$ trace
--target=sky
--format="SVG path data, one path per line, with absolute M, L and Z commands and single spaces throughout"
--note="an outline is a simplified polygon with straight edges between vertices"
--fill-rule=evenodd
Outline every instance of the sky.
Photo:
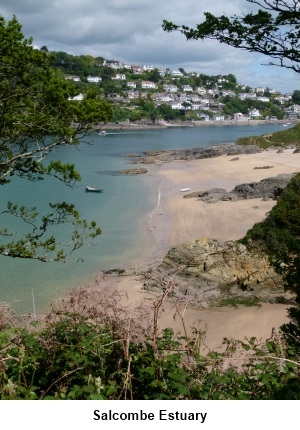
M 268 58 L 256 53 L 251 53 L 230 47 L 211 40 L 201 41 L 186 41 L 185 37 L 178 32 L 167 33 L 162 30 L 163 19 L 179 24 L 183 24 L 193 27 L 204 19 L 203 12 L 210 12 L 217 16 L 224 14 L 229 16 L 240 15 L 256 7 L 245 0 L 167 0 L 22 0 L 0 0 L 0 14 L 7 21 L 15 15 L 22 26 L 24 37 L 33 37 L 33 44 L 38 47 L 47 46 L 49 51 L 64 51 L 73 55 L 85 55 L 100 56 L 108 60 L 117 60 L 141 65 L 148 64 L 160 68 L 183 69 L 188 72 L 195 72 L 210 75 L 225 75 L 231 73 L 235 75 L 239 83 L 253 88 L 262 86 L 274 89 L 285 93 L 300 89 L 300 74 L 278 67 L 262 66 L 268 62 Z

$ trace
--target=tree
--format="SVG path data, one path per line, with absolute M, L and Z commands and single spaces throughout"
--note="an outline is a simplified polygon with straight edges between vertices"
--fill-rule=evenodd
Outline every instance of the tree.
M 77 145 L 93 128 L 93 124 L 108 121 L 113 113 L 109 103 L 100 100 L 96 93 L 87 93 L 81 103 L 72 99 L 79 90 L 59 73 L 52 68 L 49 57 L 46 52 L 36 49 L 32 46 L 32 38 L 25 39 L 21 31 L 21 26 L 15 17 L 6 23 L 3 17 L 0 17 L 0 119 L 0 186 L 4 186 L 16 176 L 31 181 L 41 180 L 50 174 L 71 187 L 81 178 L 73 164 L 63 164 L 59 161 L 47 163 L 42 162 L 50 152 L 61 145 Z M 63 202 L 50 204 L 51 213 L 40 216 L 36 208 L 25 208 L 9 202 L 6 208 L 0 208 L 0 215 L 7 214 L 24 221 L 31 230 L 21 239 L 16 241 L 9 241 L 14 234 L 2 225 L 0 235 L 4 243 L 0 245 L 0 254 L 7 256 L 37 259 L 43 261 L 50 259 L 65 261 L 70 253 L 81 246 L 88 237 L 94 237 L 102 232 L 94 222 L 89 223 L 81 218 L 74 205 Z M 68 247 L 62 245 L 58 250 L 58 242 L 54 235 L 48 233 L 50 227 L 68 222 L 74 227 Z
M 292 97 L 292 101 L 297 104 L 300 104 L 300 92 L 299 90 L 295 90 L 293 93 Z
M 188 40 L 193 40 L 214 39 L 231 46 L 252 52 L 257 52 L 266 55 L 271 59 L 269 65 L 274 66 L 278 66 L 291 69 L 298 73 L 300 72 L 300 45 L 299 41 L 300 35 L 300 17 L 299 2 L 294 0 L 260 0 L 245 0 L 261 8 L 254 12 L 246 13 L 239 17 L 235 15 L 229 18 L 225 15 L 217 17 L 208 12 L 204 13 L 205 17 L 205 21 L 197 25 L 196 28 L 191 28 L 185 25 L 178 25 L 165 20 L 163 22 L 163 29 L 166 31 L 172 31 L 177 30 L 184 34 Z

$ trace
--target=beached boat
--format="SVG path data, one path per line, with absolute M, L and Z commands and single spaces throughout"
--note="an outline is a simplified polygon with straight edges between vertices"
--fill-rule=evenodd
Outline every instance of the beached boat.
M 186 192 L 190 191 L 190 188 L 182 188 L 181 187 L 180 192 Z
M 95 187 L 86 186 L 85 188 L 87 192 L 93 192 L 102 193 L 103 191 L 103 189 L 93 188 Z

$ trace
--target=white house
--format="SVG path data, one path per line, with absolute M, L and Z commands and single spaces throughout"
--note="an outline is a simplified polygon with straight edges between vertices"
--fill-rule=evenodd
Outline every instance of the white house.
M 157 84 L 153 83 L 155 82 L 149 81 L 142 81 L 141 85 L 142 87 L 142 89 L 156 89 L 158 88 Z
M 270 99 L 268 97 L 262 96 L 258 96 L 257 99 L 258 101 L 267 102 L 265 103 L 270 102 Z
M 98 76 L 88 76 L 87 79 L 88 82 L 94 83 L 98 83 L 102 81 L 102 78 Z
M 184 76 L 183 73 L 178 70 L 172 70 L 169 72 L 170 76 L 175 77 L 180 77 Z
M 249 117 L 239 112 L 240 113 L 236 113 L 233 115 L 234 119 L 234 120 L 238 121 L 242 121 L 249 120 Z
M 80 82 L 81 80 L 79 76 L 70 75 L 66 75 L 65 78 L 67 80 L 71 80 L 75 82 Z
M 240 93 L 239 95 L 238 93 L 238 98 L 241 100 L 252 99 L 256 99 L 257 97 L 255 93 Z
M 249 117 L 253 118 L 257 118 L 261 116 L 261 115 L 258 109 L 254 108 L 253 109 L 248 111 Z
M 169 94 L 159 94 L 155 97 L 155 101 L 160 102 L 170 102 L 174 100 L 173 96 Z
M 295 104 L 291 106 L 286 109 L 286 113 L 291 114 L 299 114 L 300 112 L 300 106 L 297 104 Z
M 265 92 L 265 88 L 263 87 L 257 87 L 256 89 L 255 87 L 255 92 L 258 93 L 264 93 Z
M 215 121 L 224 121 L 225 120 L 225 116 L 223 115 L 216 115 L 214 118 Z
M 127 93 L 127 97 L 130 99 L 138 99 L 139 97 L 139 92 L 137 91 L 128 91 Z
M 223 96 L 235 97 L 235 92 L 231 90 L 222 90 L 221 93 Z
M 127 86 L 134 89 L 136 88 L 136 83 L 134 82 L 127 82 Z
M 207 92 L 205 88 L 203 87 L 198 87 L 197 90 L 198 93 L 202 95 L 206 94 Z
M 202 98 L 201 101 L 202 105 L 209 105 L 210 104 L 210 100 L 207 98 Z
M 174 109 L 180 110 L 184 109 L 184 108 L 181 103 L 182 102 L 175 102 L 171 103 L 171 105 L 172 109 L 176 110 Z
M 179 91 L 179 88 L 175 85 L 168 84 L 164 84 L 163 86 L 166 92 L 167 91 L 173 93 L 175 93 Z
M 112 80 L 126 80 L 126 75 L 124 74 L 116 74 L 113 78 L 112 76 Z
M 194 110 L 199 110 L 203 107 L 202 106 L 201 104 L 194 103 L 191 105 L 191 109 Z
M 68 100 L 75 100 L 79 101 L 83 100 L 84 96 L 82 93 L 79 94 L 73 97 L 69 97 Z
M 192 95 L 191 97 L 191 101 L 197 103 L 197 102 L 201 102 L 202 99 L 198 96 L 196 95 Z
M 183 85 L 183 91 L 186 92 L 193 92 L 193 88 L 189 85 Z
M 132 69 L 133 73 L 137 75 L 138 74 L 142 74 L 143 72 L 142 68 L 138 66 L 132 66 Z
M 153 71 L 154 70 L 154 66 L 150 65 L 143 65 L 142 70 L 145 72 L 149 71 Z

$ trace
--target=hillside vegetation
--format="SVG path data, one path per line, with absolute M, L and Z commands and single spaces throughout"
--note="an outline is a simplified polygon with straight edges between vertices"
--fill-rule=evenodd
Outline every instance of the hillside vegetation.
M 237 139 L 236 143 L 242 145 L 256 145 L 264 149 L 271 147 L 281 147 L 296 146 L 300 146 L 300 124 L 296 124 L 294 127 L 289 129 L 259 136 L 242 137 Z
M 299 308 L 300 298 L 300 173 L 298 173 L 289 183 L 280 196 L 277 203 L 272 209 L 264 221 L 256 224 L 248 231 L 246 235 L 241 241 L 255 252 L 262 252 L 268 255 L 272 264 L 277 272 L 283 274 L 283 278 L 285 283 L 285 288 L 295 294 L 297 306 L 290 309 L 289 312 L 294 321 L 286 331 L 290 331 L 297 341 L 297 347 L 300 352 L 300 312 Z

